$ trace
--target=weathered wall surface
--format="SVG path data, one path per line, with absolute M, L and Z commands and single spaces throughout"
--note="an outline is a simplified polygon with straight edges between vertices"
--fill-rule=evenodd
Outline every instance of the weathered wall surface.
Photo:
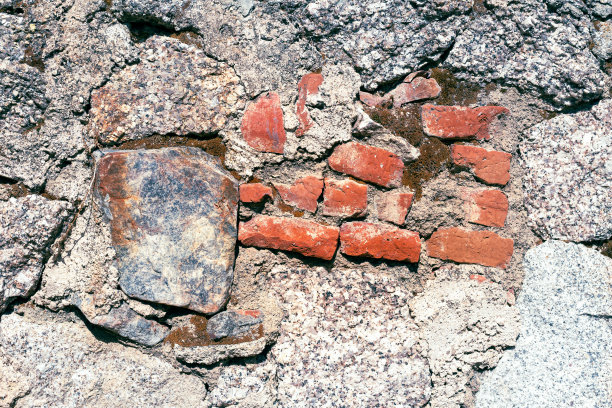
M 612 94 L 612 4 L 607 0 L 354 1 L 258 0 L 0 0 L 0 407 L 62 406 L 285 407 L 612 407 Z

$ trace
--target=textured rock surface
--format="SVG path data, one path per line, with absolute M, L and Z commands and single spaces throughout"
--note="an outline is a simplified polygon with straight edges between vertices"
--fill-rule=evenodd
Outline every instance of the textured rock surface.
M 46 258 L 50 254 L 51 246 L 61 231 L 64 220 L 68 218 L 70 206 L 66 201 L 52 201 L 39 196 L 31 195 L 19 199 L 12 198 L 7 201 L 0 201 L 0 314 L 12 299 L 30 295 L 38 284 Z
M 524 263 L 526 273 L 523 289 L 516 300 L 522 322 L 521 333 L 515 348 L 503 356 L 498 365 L 492 372 L 484 375 L 476 401 L 476 407 L 508 407 L 513 406 L 536 407 L 579 406 L 590 407 L 610 407 L 610 385 L 612 381 L 612 328 L 609 321 L 612 316 L 612 261 L 593 250 L 580 245 L 555 241 L 549 241 L 528 251 Z
M 231 406 L 237 406 L 247 408 L 269 407 L 275 405 L 276 399 L 276 366 L 273 364 L 260 364 L 258 365 L 248 366 L 234 365 L 223 368 L 219 376 L 217 386 L 209 395 L 207 401 L 211 404 L 213 408 L 219 408 Z
M 208 320 L 207 328 L 207 332 L 210 338 L 214 340 L 230 337 L 237 337 L 256 328 L 261 325 L 263 318 L 262 313 L 256 310 L 236 311 L 231 310 L 219 313 Z
M 541 237 L 577 241 L 604 240 L 612 237 L 612 160 L 612 138 L 610 133 L 612 126 L 612 100 L 601 101 L 589 111 L 568 115 L 560 115 L 553 119 L 540 123 L 529 130 L 520 146 L 525 172 L 524 184 L 526 197 L 525 202 L 531 224 Z
M 168 148 L 159 150 L 107 151 L 99 161 L 96 188 L 96 195 L 103 212 L 110 223 L 112 241 L 116 252 L 121 288 L 129 296 L 148 301 L 183 307 L 205 313 L 215 313 L 227 300 L 232 279 L 236 233 L 236 218 L 238 193 L 235 179 L 220 166 L 217 159 L 199 150 L 191 148 Z
M 278 267 L 271 271 L 267 282 L 276 298 L 287 313 L 281 324 L 281 335 L 272 352 L 278 364 L 278 407 L 320 407 L 323 398 L 323 406 L 402 406 L 421 407 L 428 401 L 431 390 L 428 364 L 414 353 L 416 344 L 416 327 L 410 315 L 407 303 L 411 296 L 396 277 L 379 271 L 371 272 L 337 269 L 327 271 L 323 268 L 303 269 Z
M 207 394 L 205 384 L 196 377 L 183 374 L 169 363 L 161 359 L 121 345 L 100 341 L 78 320 L 68 321 L 44 312 L 30 318 L 29 313 L 24 317 L 14 314 L 3 316 L 0 322 L 0 364 L 3 374 L 0 378 L 0 396 L 8 394 L 8 399 L 1 402 L 7 406 L 71 406 L 104 407 L 129 406 L 135 403 L 150 406 L 201 406 Z M 14 375 L 7 377 L 5 368 Z

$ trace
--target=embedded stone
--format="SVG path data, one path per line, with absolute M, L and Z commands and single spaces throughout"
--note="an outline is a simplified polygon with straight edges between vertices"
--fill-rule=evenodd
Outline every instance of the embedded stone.
M 326 226 L 313 221 L 296 218 L 289 218 L 258 215 L 249 221 L 240 223 L 238 239 L 243 245 L 275 249 L 300 253 L 305 256 L 321 258 L 327 260 L 331 260 L 335 253 L 337 246 L 339 231 L 338 227 Z
M 421 243 L 418 233 L 386 225 L 363 222 L 352 222 L 343 224 L 340 229 L 340 240 L 341 244 L 340 249 L 342 253 L 352 256 L 360 256 L 379 259 L 384 259 L 397 261 L 418 262 L 420 255 Z
M 386 104 L 389 100 L 388 96 L 383 97 L 366 92 L 360 90 L 359 94 L 359 98 L 361 102 L 368 106 L 373 107 L 380 106 Z
M 227 300 L 232 280 L 235 242 L 238 192 L 235 179 L 222 167 L 217 159 L 198 149 L 185 147 L 154 150 L 105 151 L 99 161 L 95 189 L 98 204 L 110 224 L 112 244 L 117 254 L 116 265 L 120 275 L 119 282 L 122 290 L 129 296 L 142 300 L 186 308 L 204 313 L 215 313 Z
M 406 217 L 413 200 L 414 194 L 411 193 L 393 190 L 382 194 L 377 201 L 377 213 L 378 219 L 399 225 L 403 225 L 405 223 Z
M 393 98 L 393 107 L 398 108 L 408 103 L 426 99 L 433 99 L 438 97 L 441 92 L 441 88 L 435 79 L 431 78 L 425 78 L 420 76 L 413 79 L 409 82 L 403 82 L 385 96 Z
M 504 185 L 510 180 L 510 163 L 512 155 L 508 153 L 497 151 L 491 151 L 475 146 L 453 144 L 451 150 L 451 156 L 454 164 L 461 167 L 466 167 L 472 170 L 476 178 L 488 184 L 493 184 Z
M 473 191 L 468 193 L 464 196 L 467 219 L 470 222 L 487 226 L 498 227 L 504 227 L 509 205 L 507 196 L 499 190 L 482 190 L 478 191 Z
M 332 169 L 384 187 L 399 187 L 403 176 L 404 164 L 400 157 L 393 153 L 387 150 L 354 142 L 351 142 L 337 146 L 328 160 L 329 165 Z
M 350 217 L 362 216 L 366 214 L 367 210 L 367 204 L 368 186 L 364 184 L 350 180 L 337 180 L 326 178 L 325 185 L 323 207 L 323 215 L 331 216 Z
M 225 338 L 237 338 L 245 336 L 251 333 L 256 333 L 262 330 L 263 314 L 257 310 L 232 310 L 222 312 L 215 315 L 208 320 L 207 329 L 208 336 L 213 340 L 219 340 Z
M 271 198 L 273 194 L 272 188 L 268 187 L 261 183 L 249 183 L 240 185 L 239 191 L 240 201 L 246 203 L 259 203 L 263 201 L 267 198 Z
M 298 84 L 298 99 L 296 103 L 296 113 L 299 122 L 299 126 L 295 133 L 297 137 L 301 136 L 314 125 L 306 107 L 307 100 L 309 95 L 313 95 L 319 93 L 319 87 L 323 81 L 323 76 L 319 73 L 309 73 L 302 77 Z
M 427 247 L 428 255 L 431 257 L 454 261 L 460 263 L 469 263 L 495 267 L 506 268 L 510 261 L 513 253 L 514 240 L 503 238 L 491 231 L 471 231 L 454 227 L 456 228 L 440 229 L 435 231 L 427 242 Z
M 241 130 L 243 136 L 246 142 L 254 149 L 261 152 L 283 153 L 286 140 L 286 133 L 284 127 L 283 114 L 280 103 L 280 98 L 278 94 L 274 92 L 269 93 L 259 96 L 256 101 L 251 103 L 247 108 L 242 119 Z
M 292 185 L 278 183 L 274 183 L 274 186 L 277 190 L 285 203 L 310 212 L 315 212 L 318 204 L 318 199 L 322 193 L 324 184 L 322 178 L 314 176 L 308 176 L 299 179 Z
M 473 108 L 458 106 L 442 106 L 427 104 L 422 106 L 422 120 L 424 132 L 428 135 L 446 139 L 472 139 L 472 138 L 489 140 L 491 137 L 488 131 L 489 125 L 496 116 L 510 112 L 506 108 L 498 106 L 488 106 Z

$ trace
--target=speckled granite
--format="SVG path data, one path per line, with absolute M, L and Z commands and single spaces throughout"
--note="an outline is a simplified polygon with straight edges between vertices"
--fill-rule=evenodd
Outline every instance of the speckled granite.
M 495 408 L 516 407 L 529 408 L 586 407 L 599 408 L 612 407 L 612 324 L 612 260 L 585 246 L 557 241 L 549 241 L 528 251 L 524 259 L 525 276 L 524 285 L 517 301 L 522 320 L 521 333 L 515 349 L 504 355 L 495 370 L 484 376 L 476 400 L 478 408 Z
M 414 347 L 417 339 L 416 327 L 411 318 L 407 304 L 410 293 L 398 279 L 382 272 L 373 273 L 354 270 L 314 268 L 306 270 L 293 269 L 280 266 L 269 273 L 269 285 L 287 314 L 281 325 L 281 335 L 271 352 L 278 363 L 278 407 L 420 407 L 428 401 L 430 393 L 429 369 L 426 361 L 416 355 Z

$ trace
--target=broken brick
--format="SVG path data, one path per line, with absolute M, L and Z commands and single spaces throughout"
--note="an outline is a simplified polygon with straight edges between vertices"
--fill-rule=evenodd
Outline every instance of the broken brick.
M 329 165 L 332 169 L 381 186 L 388 187 L 400 187 L 403 174 L 404 164 L 399 156 L 387 150 L 354 142 L 351 142 L 337 146 L 328 160 Z
M 400 84 L 394 89 L 384 96 L 393 98 L 393 105 L 396 109 L 408 103 L 426 99 L 432 99 L 438 97 L 441 92 L 441 88 L 435 79 L 431 78 L 430 79 L 418 76 L 409 82 L 404 82 Z
M 464 196 L 467 220 L 472 223 L 495 227 L 504 227 L 509 205 L 507 196 L 499 190 L 480 190 L 469 192 Z
M 299 126 L 295 133 L 297 137 L 302 136 L 314 125 L 306 107 L 306 102 L 309 95 L 318 94 L 319 88 L 323 81 L 323 76 L 319 73 L 309 73 L 302 77 L 298 84 L 298 99 L 296 103 L 296 114 L 299 122 Z
M 472 231 L 459 228 L 449 228 L 435 231 L 427 242 L 427 253 L 431 257 L 462 263 L 478 264 L 486 266 L 506 268 L 513 254 L 513 240 L 501 237 L 496 233 L 489 231 Z
M 350 256 L 360 256 L 372 258 L 411 262 L 413 263 L 418 262 L 420 254 L 421 244 L 418 233 L 386 225 L 363 222 L 350 222 L 342 225 L 340 229 L 341 252 Z
M 398 225 L 403 225 L 405 221 L 408 211 L 412 203 L 414 194 L 400 191 L 390 191 L 382 194 L 377 201 L 377 206 L 378 218 L 381 220 L 391 222 Z
M 320 258 L 326 260 L 331 260 L 335 253 L 337 246 L 339 231 L 338 227 L 326 226 L 313 221 L 296 218 L 290 218 L 259 215 L 246 222 L 240 222 L 238 238 L 243 245 L 275 249 L 300 253 L 306 256 Z
M 259 97 L 247 107 L 242 120 L 241 129 L 242 134 L 246 142 L 254 149 L 262 152 L 283 153 L 286 140 L 286 136 L 283 119 L 283 113 L 281 108 L 279 95 L 273 91 Z
M 451 155 L 454 165 L 471 168 L 476 178 L 486 183 L 491 184 L 505 185 L 510 180 L 510 162 L 512 155 L 508 153 L 496 151 L 491 151 L 475 146 L 453 144 L 451 151 Z
M 323 190 L 323 182 L 322 178 L 314 176 L 308 176 L 297 180 L 293 185 L 274 183 L 274 186 L 277 190 L 285 203 L 310 212 L 315 212 L 317 208 L 318 200 Z
M 386 104 L 389 100 L 389 98 L 385 96 L 386 97 L 380 97 L 380 96 L 365 92 L 361 91 L 359 93 L 359 98 L 361 102 L 368 106 L 373 107 L 380 106 Z
M 350 180 L 337 180 L 326 178 L 325 185 L 323 207 L 323 215 L 331 216 L 350 217 L 364 216 L 367 211 L 367 202 L 368 186 L 358 182 Z
M 495 117 L 503 113 L 509 113 L 508 109 L 498 106 L 488 106 L 473 108 L 458 106 L 442 106 L 427 104 L 422 106 L 422 120 L 424 132 L 428 135 L 446 139 L 470 139 L 475 138 L 489 140 L 491 137 L 488 132 L 489 125 Z
M 259 203 L 263 201 L 267 198 L 272 198 L 273 192 L 271 188 L 261 183 L 248 183 L 240 185 L 239 189 L 240 201 L 246 203 Z

